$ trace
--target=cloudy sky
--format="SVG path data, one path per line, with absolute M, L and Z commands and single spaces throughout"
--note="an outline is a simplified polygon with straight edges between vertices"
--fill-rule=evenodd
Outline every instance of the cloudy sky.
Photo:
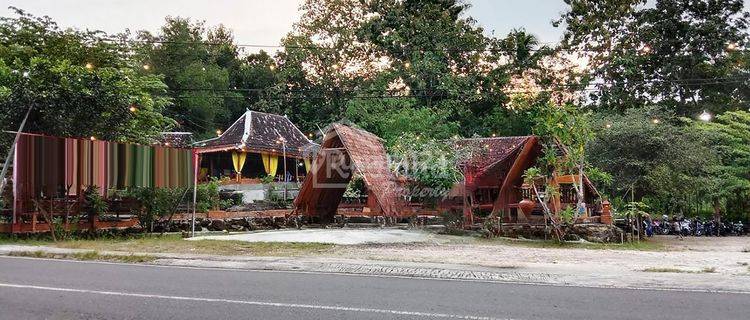
M 7 16 L 10 12 L 6 7 L 13 6 L 21 8 L 35 15 L 48 15 L 64 27 L 84 28 L 103 30 L 109 33 L 116 33 L 127 29 L 156 31 L 163 23 L 165 15 L 188 17 L 206 21 L 208 25 L 224 24 L 234 31 L 237 43 L 246 44 L 277 45 L 282 37 L 291 29 L 292 25 L 299 17 L 298 7 L 302 0 L 0 0 L 0 15 Z M 542 42 L 557 42 L 562 31 L 551 26 L 550 21 L 558 16 L 565 8 L 562 0 L 468 0 L 473 5 L 469 13 L 489 32 L 494 30 L 496 35 L 504 35 L 512 28 L 523 27 L 540 37 Z

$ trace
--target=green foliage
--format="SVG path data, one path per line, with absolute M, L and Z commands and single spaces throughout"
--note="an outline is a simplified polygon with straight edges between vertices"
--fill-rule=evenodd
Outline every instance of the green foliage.
M 85 210 L 89 217 L 102 215 L 106 213 L 108 209 L 108 204 L 100 194 L 100 190 L 98 186 L 94 186 L 92 185 L 84 190 L 84 204 Z
M 276 177 L 272 175 L 265 175 L 260 178 L 262 184 L 267 184 L 265 185 L 271 184 L 275 181 Z
M 717 162 L 708 169 L 710 176 L 706 181 L 707 189 L 705 196 L 717 206 L 723 205 L 728 212 L 736 216 L 742 214 L 750 200 L 750 112 L 736 111 L 718 115 L 714 121 L 705 123 L 701 122 L 693 125 L 699 130 L 707 135 L 710 152 L 718 158 Z
M 567 26 L 562 48 L 587 50 L 593 79 L 602 79 L 611 84 L 603 87 L 603 91 L 590 95 L 598 105 L 620 111 L 654 103 L 657 99 L 661 105 L 672 107 L 680 116 L 691 116 L 705 109 L 716 111 L 733 110 L 747 105 L 747 92 L 743 81 L 733 81 L 736 77 L 744 76 L 748 66 L 747 52 L 732 51 L 730 44 L 740 45 L 746 42 L 749 13 L 743 10 L 744 0 L 689 1 L 665 0 L 648 1 L 642 0 L 567 0 L 569 7 L 557 23 Z
M 155 222 L 160 219 L 169 216 L 176 210 L 178 205 L 186 194 L 187 190 L 183 188 L 162 188 L 138 187 L 124 191 L 124 196 L 136 199 L 140 204 L 140 208 L 134 212 L 137 216 L 142 227 L 147 230 L 152 230 Z
M 399 99 L 377 100 L 356 99 L 349 102 L 347 112 L 347 118 L 367 130 L 377 135 L 392 145 L 403 135 L 407 134 L 414 135 L 422 135 L 429 138 L 442 139 L 448 139 L 458 133 L 459 129 L 457 123 L 448 120 L 448 114 L 439 109 L 421 108 L 415 107 L 416 101 L 409 99 Z
M 174 122 L 161 114 L 171 102 L 164 95 L 166 87 L 158 75 L 139 73 L 140 65 L 134 67 L 127 57 L 128 47 L 119 43 L 108 41 L 109 35 L 96 31 L 61 30 L 49 17 L 38 18 L 16 9 L 16 17 L 0 17 L 0 127 L 15 131 L 29 106 L 35 106 L 25 130 L 61 136 L 86 137 L 93 136 L 102 139 L 150 144 L 159 133 L 170 129 Z M 138 112 L 129 112 L 132 105 L 137 106 Z
M 206 183 L 199 184 L 197 188 L 196 207 L 196 212 L 207 212 L 210 210 L 217 210 L 222 207 L 222 203 L 219 190 L 219 180 L 214 178 L 210 181 Z
M 650 206 L 642 202 L 628 202 L 625 206 L 625 210 L 621 211 L 619 217 L 636 217 L 646 215 L 651 210 Z
M 576 212 L 574 208 L 575 207 L 569 206 L 558 212 L 558 215 L 563 223 L 569 224 L 573 222 Z
M 455 144 L 411 134 L 404 134 L 396 140 L 396 142 L 389 150 L 393 157 L 394 171 L 406 177 L 409 182 L 410 194 L 415 197 L 431 200 L 441 197 L 452 188 L 455 183 L 461 180 L 462 174 L 458 168 L 459 158 L 460 153 L 450 147 Z
M 364 179 L 360 176 L 354 176 L 348 185 L 343 197 L 352 198 L 357 198 L 362 197 L 367 195 L 367 191 Z
M 647 202 L 657 211 L 679 213 L 689 211 L 698 198 L 708 192 L 706 182 L 712 177 L 708 171 L 716 164 L 717 157 L 708 146 L 707 135 L 691 126 L 686 126 L 685 120 L 676 116 L 673 112 L 657 107 L 647 107 L 627 110 L 624 114 L 614 113 L 605 113 L 598 115 L 594 122 L 597 137 L 586 147 L 590 163 L 612 175 L 611 191 L 613 195 L 628 200 L 632 197 L 636 200 Z M 658 123 L 653 122 L 658 119 Z

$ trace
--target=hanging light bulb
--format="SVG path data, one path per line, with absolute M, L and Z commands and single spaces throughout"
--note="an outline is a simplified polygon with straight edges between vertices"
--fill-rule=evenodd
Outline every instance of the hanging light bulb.
M 94 65 L 93 64 L 89 62 L 90 63 L 86 63 L 85 66 L 86 69 L 90 69 L 89 70 L 94 68 Z
M 131 105 L 129 108 L 129 111 L 133 113 L 134 113 L 138 110 L 136 106 L 135 105 Z
M 91 141 L 95 141 L 98 139 L 96 137 L 92 136 L 90 138 Z
M 713 117 L 713 115 L 705 110 L 697 117 L 702 121 L 707 122 L 711 121 Z
M 647 54 L 651 53 L 652 50 L 650 46 L 646 45 L 644 45 L 640 50 L 641 53 L 643 54 Z
M 144 64 L 143 67 L 144 70 L 148 70 L 150 69 L 150 65 L 146 64 Z
M 605 127 L 608 129 L 609 129 L 613 126 L 612 125 L 611 123 L 607 123 L 606 125 L 605 123 Z
M 412 67 L 411 66 L 410 62 L 405 62 L 404 65 L 404 67 L 408 69 L 408 68 Z
M 661 121 L 657 118 L 655 118 L 650 121 L 654 124 L 659 124 L 660 122 Z
M 222 132 L 222 130 L 216 130 L 216 132 L 217 136 L 221 136 Z

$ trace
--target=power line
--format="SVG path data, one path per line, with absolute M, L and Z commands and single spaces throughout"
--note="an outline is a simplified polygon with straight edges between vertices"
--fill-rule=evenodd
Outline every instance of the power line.
M 276 45 L 268 44 L 230 43 L 221 42 L 199 41 L 181 41 L 159 40 L 120 39 L 104 38 L 103 41 L 127 43 L 158 44 L 189 45 L 222 46 L 231 46 L 241 48 L 280 49 L 299 49 L 329 51 L 338 51 L 343 49 L 329 47 L 318 45 L 296 45 L 280 44 Z M 480 52 L 511 53 L 525 48 L 503 48 L 491 47 L 480 49 L 450 48 L 425 48 L 405 47 L 401 49 L 385 48 L 379 50 L 386 52 L 397 52 L 402 53 L 425 52 Z M 563 43 L 547 42 L 545 43 L 538 43 L 543 46 L 535 48 L 526 48 L 524 49 L 531 52 L 548 51 L 552 52 L 556 51 L 561 52 L 609 52 L 613 50 L 606 48 L 595 49 L 575 48 L 577 49 L 554 47 Z M 740 48 L 733 45 L 733 49 L 727 48 L 727 52 L 738 51 L 746 51 L 749 49 Z M 650 53 L 644 52 L 642 48 L 632 48 L 633 51 L 645 55 Z M 546 46 L 553 45 L 553 47 Z M 186 53 L 185 55 L 191 55 Z

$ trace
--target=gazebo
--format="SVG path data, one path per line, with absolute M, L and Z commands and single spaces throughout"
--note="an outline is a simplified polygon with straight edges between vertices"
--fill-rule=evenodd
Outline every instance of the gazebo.
M 290 182 L 303 180 L 310 166 L 310 160 L 318 147 L 285 116 L 248 110 L 226 130 L 217 132 L 218 137 L 195 143 L 196 152 L 200 155 L 199 179 L 203 180 L 213 177 L 226 180 L 228 178 L 237 184 L 256 184 L 269 177 L 276 181 Z

